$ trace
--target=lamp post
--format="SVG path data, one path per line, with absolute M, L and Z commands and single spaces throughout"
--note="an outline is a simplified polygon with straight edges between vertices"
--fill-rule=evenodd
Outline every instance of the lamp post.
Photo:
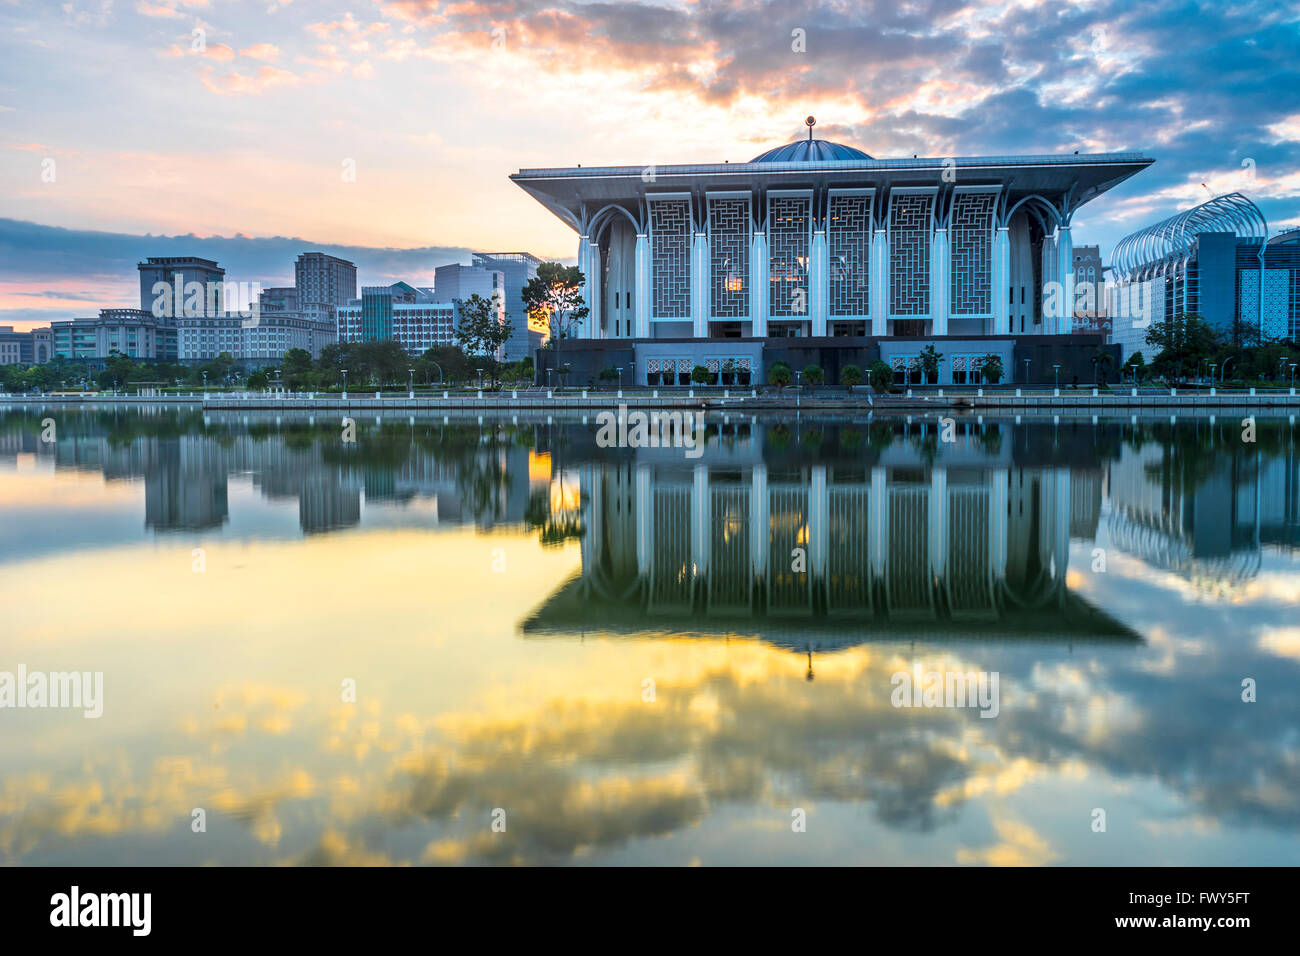
M 413 398 L 413 380 L 414 368 L 408 368 L 408 389 L 409 397 Z
M 1030 359 L 1027 358 L 1022 361 L 1024 361 L 1025 371 L 1023 380 L 1025 385 L 1029 384 L 1029 373 Z
M 203 371 L 202 374 L 204 385 L 204 390 L 206 394 L 208 373 L 205 371 Z
M 341 369 L 343 383 L 343 387 L 342 396 L 345 400 L 347 396 L 347 388 L 346 383 L 347 373 L 348 369 L 345 368 Z
M 1220 369 L 1220 385 L 1222 385 L 1225 379 L 1226 369 L 1229 363 L 1240 356 L 1229 356 L 1224 362 Z
M 1053 364 L 1055 379 L 1055 387 L 1059 390 L 1059 372 L 1060 364 Z
M 622 388 L 622 377 L 623 367 L 619 366 L 615 368 L 618 373 L 619 390 L 623 389 Z
M 1209 377 L 1212 386 L 1215 379 L 1215 372 L 1214 370 L 1218 367 L 1218 363 L 1209 363 Z
M 1293 362 L 1289 363 L 1290 375 L 1290 383 L 1293 388 L 1294 386 L 1294 380 L 1295 370 L 1298 364 Z
M 801 382 L 802 370 L 795 370 L 797 394 L 796 400 L 797 404 L 797 408 L 801 408 Z
M 483 368 L 477 368 L 478 382 L 478 388 L 481 389 L 482 387 L 482 378 Z

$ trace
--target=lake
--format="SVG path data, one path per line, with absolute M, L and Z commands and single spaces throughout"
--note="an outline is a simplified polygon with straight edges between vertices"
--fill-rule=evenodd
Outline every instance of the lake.
M 356 415 L 351 435 L 336 416 L 165 408 L 0 406 L 0 652 L 0 726 L 0 864 L 1293 864 L 1300 856 L 1300 456 L 1293 422 L 1261 417 L 1249 437 L 1235 418 L 1081 420 L 842 416 L 709 416 L 704 449 L 600 447 L 594 420 L 548 414 L 477 416 Z M 95 705 L 69 698 L 68 674 L 102 681 Z

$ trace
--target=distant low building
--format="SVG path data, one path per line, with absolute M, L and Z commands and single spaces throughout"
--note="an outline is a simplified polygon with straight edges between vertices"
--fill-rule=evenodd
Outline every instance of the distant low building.
M 18 332 L 11 326 L 0 326 L 0 365 L 19 364 L 45 364 L 53 358 L 52 337 L 51 330 L 47 328 Z
M 104 360 L 115 351 L 132 358 L 174 362 L 178 357 L 178 332 L 175 318 L 153 316 L 151 311 L 143 309 L 101 308 L 98 317 L 57 320 L 51 323 L 53 355 L 70 360 Z
M 1104 273 L 1105 269 L 1097 245 L 1082 245 L 1074 247 L 1075 296 L 1073 332 L 1079 334 L 1091 334 L 1100 333 L 1109 337 L 1111 327 L 1108 312 Z

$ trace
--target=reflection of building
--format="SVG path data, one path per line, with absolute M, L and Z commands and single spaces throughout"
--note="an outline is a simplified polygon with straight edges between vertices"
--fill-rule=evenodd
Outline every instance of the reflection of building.
M 1204 449 L 1176 454 L 1161 444 L 1151 443 L 1137 448 L 1126 444 L 1108 469 L 1109 533 L 1114 545 L 1159 569 L 1177 573 L 1208 592 L 1230 591 L 1258 575 L 1265 545 L 1293 549 L 1300 545 L 1300 463 L 1294 451 L 1267 457 L 1251 453 L 1204 456 Z
M 697 465 L 692 471 L 634 463 L 620 467 L 587 466 L 584 473 L 583 572 L 524 625 L 530 631 L 608 627 L 754 631 L 788 646 L 849 644 L 872 636 L 1012 635 L 1025 633 L 1066 637 L 1131 637 L 1128 631 L 1071 595 L 1065 586 L 1071 523 L 1077 520 L 1069 469 L 968 470 L 884 468 L 839 472 L 823 464 L 788 474 L 759 463 L 746 471 Z

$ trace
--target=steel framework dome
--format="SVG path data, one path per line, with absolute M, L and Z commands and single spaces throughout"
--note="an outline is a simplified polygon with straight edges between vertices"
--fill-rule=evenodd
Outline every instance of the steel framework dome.
M 1260 209 L 1244 195 L 1236 192 L 1220 196 L 1126 236 L 1116 245 L 1112 266 L 1120 279 L 1139 278 L 1165 271 L 1170 265 L 1179 270 L 1192 258 L 1196 248 L 1198 234 L 1205 232 L 1231 232 L 1240 237 L 1263 240 L 1267 238 L 1267 223 Z

